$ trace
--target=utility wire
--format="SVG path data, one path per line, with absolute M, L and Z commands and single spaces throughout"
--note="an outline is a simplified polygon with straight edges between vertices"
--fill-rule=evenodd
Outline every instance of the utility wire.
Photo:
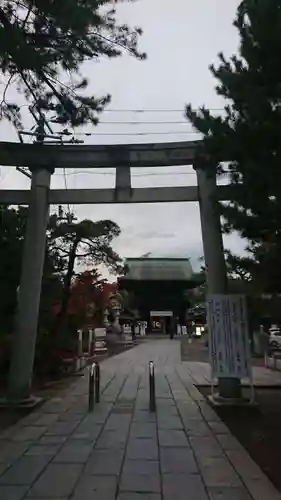
M 102 113 L 184 113 L 184 107 L 182 108 L 126 108 L 128 109 L 122 108 L 108 108 L 103 109 Z M 211 112 L 225 111 L 225 108 L 205 108 Z M 20 105 L 19 104 L 19 108 L 28 107 L 31 105 L 27 103 L 25 103 Z M 194 111 L 199 111 L 202 109 L 200 108 L 194 108 Z M 12 102 L 10 103 L 7 104 L 12 104 Z
M 80 132 L 74 133 L 74 137 L 77 136 L 139 136 L 160 135 L 171 135 L 176 134 L 195 135 L 197 136 L 201 134 L 198 132 L 185 131 L 181 130 L 182 131 L 178 131 L 174 130 L 176 131 L 170 131 L 152 132 L 154 131 L 148 132 L 111 132 Z
M 103 112 L 112 113 L 118 112 L 119 113 L 146 113 L 144 112 L 150 113 L 154 113 L 161 112 L 159 113 L 168 112 L 184 112 L 184 107 L 180 109 L 175 109 L 167 108 L 169 109 L 161 108 L 154 108 L 156 109 L 150 108 L 129 109 L 121 109 L 123 108 L 118 109 L 112 108 L 108 109 L 104 109 Z M 225 111 L 225 108 L 205 108 L 211 111 Z M 194 108 L 194 111 L 200 111 L 200 108 Z
M 133 173 L 132 172 L 131 177 L 147 177 L 154 176 L 158 177 L 162 176 L 181 175 L 196 175 L 196 173 L 194 172 L 172 172 L 170 173 L 166 172 L 160 173 L 162 172 L 155 173 L 147 173 L 143 174 Z M 94 172 L 89 169 L 89 170 L 66 173 L 66 176 L 76 175 L 81 174 L 92 175 L 115 176 L 115 172 Z M 65 174 L 56 173 L 53 175 L 60 176 L 64 175 Z
M 122 121 L 109 121 L 99 120 L 98 125 L 102 124 L 119 125 L 127 124 L 132 125 L 151 124 L 156 125 L 161 124 L 159 125 L 172 124 L 181 124 L 190 125 L 187 120 L 178 120 L 170 121 L 166 120 L 162 121 L 144 121 L 136 120 L 130 121 L 126 120 Z

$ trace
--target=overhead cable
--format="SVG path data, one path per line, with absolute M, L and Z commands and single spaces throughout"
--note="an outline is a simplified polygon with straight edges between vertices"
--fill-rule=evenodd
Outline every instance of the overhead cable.
M 174 130 L 176 131 L 169 131 L 153 132 L 155 131 L 147 132 L 80 132 L 74 133 L 74 136 L 138 136 L 159 135 L 171 135 L 176 134 L 195 135 L 197 136 L 201 134 L 197 132 L 186 131 L 180 130 L 182 131 L 178 131 Z

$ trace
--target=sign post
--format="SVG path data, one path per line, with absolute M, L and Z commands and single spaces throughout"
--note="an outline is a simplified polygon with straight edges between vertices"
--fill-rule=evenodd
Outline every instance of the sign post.
M 214 381 L 217 379 L 249 379 L 252 393 L 251 402 L 254 398 L 252 378 L 251 359 L 250 350 L 246 298 L 242 295 L 234 295 L 212 294 L 207 298 L 207 315 L 209 334 L 209 360 L 211 368 L 212 394 L 212 398 L 215 399 L 214 390 Z

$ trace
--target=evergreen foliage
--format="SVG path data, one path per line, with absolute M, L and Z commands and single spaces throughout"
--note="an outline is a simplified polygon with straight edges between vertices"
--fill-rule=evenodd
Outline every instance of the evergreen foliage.
M 15 84 L 19 90 L 23 91 L 27 100 L 38 108 L 51 111 L 58 123 L 77 126 L 87 122 L 97 123 L 98 115 L 110 99 L 109 95 L 98 97 L 86 93 L 88 82 L 83 75 L 82 63 L 90 60 L 94 62 L 103 57 L 113 58 L 121 55 L 125 50 L 138 59 L 144 59 L 146 55 L 138 50 L 138 39 L 142 32 L 140 28 L 131 28 L 127 25 L 118 23 L 112 0 L 2 0 L 0 8 L 0 68 L 5 84 L 0 110 L 2 118 L 7 118 L 18 127 L 20 126 L 20 107 L 14 102 L 8 102 L 7 91 L 11 84 Z
M 186 116 L 195 128 L 204 135 L 198 161 L 205 162 L 206 168 L 216 168 L 219 173 L 226 173 L 235 190 L 230 203 L 221 205 L 221 212 L 224 218 L 224 231 L 228 233 L 235 230 L 247 240 L 251 258 L 244 261 L 246 271 L 249 267 L 261 289 L 265 288 L 272 291 L 281 291 L 281 252 L 281 103 L 281 83 L 280 62 L 281 40 L 281 0 L 243 0 L 239 6 L 234 24 L 239 32 L 240 42 L 238 55 L 233 55 L 229 60 L 219 53 L 219 67 L 211 66 L 211 71 L 217 81 L 216 92 L 227 100 L 222 116 L 215 116 L 203 106 L 198 113 L 189 104 L 186 108 Z M 244 263 L 240 259 L 239 266 Z

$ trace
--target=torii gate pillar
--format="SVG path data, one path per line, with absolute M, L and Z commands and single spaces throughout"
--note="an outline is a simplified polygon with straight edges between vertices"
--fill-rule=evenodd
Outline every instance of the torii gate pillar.
M 204 255 L 207 274 L 207 286 L 209 295 L 216 294 L 227 295 L 228 284 L 223 244 L 219 210 L 217 196 L 216 173 L 209 170 L 203 167 L 197 166 L 195 169 L 197 174 L 200 214 Z M 219 396 L 224 399 L 241 399 L 241 384 L 240 379 L 232 378 L 220 378 L 218 382 Z
M 217 198 L 216 173 L 205 169 L 205 168 L 196 167 L 197 180 L 198 184 L 199 202 L 201 224 L 204 256 L 207 274 L 208 294 L 223 294 L 227 293 L 227 278 L 221 227 Z
M 32 174 L 29 210 L 23 253 L 21 277 L 19 291 L 12 355 L 10 367 L 8 390 L 7 398 L 9 403 L 24 404 L 32 404 L 32 399 L 30 395 L 38 324 L 42 279 L 46 247 L 46 236 L 49 214 L 49 195 L 51 176 L 53 169 L 37 168 L 31 168 Z

